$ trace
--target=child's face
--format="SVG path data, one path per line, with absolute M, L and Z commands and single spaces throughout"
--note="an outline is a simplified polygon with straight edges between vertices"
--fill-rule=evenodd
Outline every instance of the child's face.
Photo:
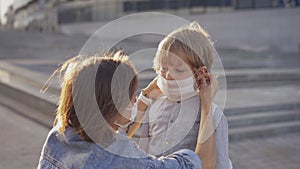
M 187 58 L 188 56 L 182 50 L 178 49 L 177 49 L 169 52 L 169 54 L 162 62 L 160 66 L 159 74 L 163 77 L 168 80 L 180 80 L 185 79 L 193 75 L 193 72 Z

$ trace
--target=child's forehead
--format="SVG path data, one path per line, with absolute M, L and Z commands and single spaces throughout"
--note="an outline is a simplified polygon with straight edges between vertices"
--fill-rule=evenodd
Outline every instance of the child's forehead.
M 179 66 L 184 65 L 189 63 L 188 58 L 188 54 L 181 49 L 171 49 L 171 50 L 167 52 L 167 54 L 163 57 L 161 61 L 162 61 L 162 64 L 171 64 L 175 66 Z

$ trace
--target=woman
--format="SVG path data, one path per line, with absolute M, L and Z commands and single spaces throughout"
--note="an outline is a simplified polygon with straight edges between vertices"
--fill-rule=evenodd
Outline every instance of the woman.
M 158 158 L 148 154 L 138 148 L 134 142 L 129 140 L 125 132 L 133 121 L 137 108 L 135 104 L 138 82 L 135 69 L 120 52 L 113 54 L 108 54 L 103 58 L 95 57 L 85 58 L 81 56 L 76 57 L 69 60 L 60 68 L 59 72 L 64 73 L 59 105 L 58 107 L 54 126 L 49 133 L 42 150 L 38 168 L 126 168 L 201 168 L 200 153 L 206 151 L 211 152 L 215 150 L 214 141 L 214 135 L 211 135 L 206 144 L 209 147 L 203 147 L 201 143 L 196 147 L 194 151 L 183 149 L 166 156 Z M 201 107 L 201 117 L 206 118 L 210 110 L 210 105 L 218 87 L 218 83 L 211 75 L 207 74 L 211 78 L 211 84 L 202 83 L 200 87 L 202 89 L 199 93 L 202 105 L 209 105 Z M 204 78 L 203 72 L 198 72 L 199 80 Z M 206 127 L 200 126 L 200 131 Z M 211 125 L 212 121 L 206 125 Z
M 211 72 L 211 68 L 213 63 L 214 48 L 209 35 L 206 31 L 202 29 L 198 23 L 194 22 L 189 25 L 175 30 L 163 39 L 159 45 L 154 61 L 154 66 L 157 76 L 146 88 L 142 90 L 139 101 L 139 112 L 138 116 L 140 121 L 145 116 L 144 122 L 140 129 L 140 137 L 142 138 L 139 142 L 140 147 L 149 153 L 158 156 L 169 154 L 183 148 L 192 150 L 198 145 L 197 143 L 199 128 L 206 120 L 202 115 L 201 110 L 203 106 L 202 101 L 205 96 L 202 98 L 198 95 L 194 85 L 195 73 L 200 69 L 204 72 Z M 228 126 L 227 121 L 222 111 L 214 104 L 212 104 L 212 115 L 214 120 L 214 124 L 213 128 L 209 130 L 203 139 L 201 144 L 205 145 L 210 135 L 215 134 L 216 139 L 215 142 L 216 150 L 212 152 L 206 151 L 206 153 L 200 154 L 203 166 L 216 166 L 217 169 L 228 169 L 232 168 L 228 150 Z M 141 123 L 136 123 L 130 130 L 129 134 L 131 137 Z M 207 78 L 208 84 L 210 79 Z

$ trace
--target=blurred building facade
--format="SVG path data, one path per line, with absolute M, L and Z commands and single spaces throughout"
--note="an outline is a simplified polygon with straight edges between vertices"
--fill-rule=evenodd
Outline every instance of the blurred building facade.
M 177 15 L 197 14 L 219 12 L 241 10 L 249 10 L 265 8 L 292 7 L 299 6 L 299 0 L 27 0 L 27 2 L 15 9 L 14 28 L 19 29 L 49 31 L 55 31 L 58 29 L 58 25 L 61 24 L 76 22 L 87 22 L 111 20 L 128 14 L 146 11 L 156 11 L 165 12 Z
M 178 15 L 193 14 L 197 14 L 219 12 L 239 10 L 246 10 L 266 8 L 289 7 L 299 6 L 299 0 L 71 0 L 67 0 L 60 4 L 59 15 L 59 23 L 66 23 L 86 21 L 96 21 L 109 20 L 113 19 L 129 14 L 138 12 L 151 11 L 160 11 Z
M 14 29 L 28 30 L 49 31 L 57 31 L 58 29 L 58 7 L 59 1 L 55 0 L 28 0 L 21 4 L 22 5 L 18 4 L 15 10 L 14 9 L 15 16 L 13 25 Z

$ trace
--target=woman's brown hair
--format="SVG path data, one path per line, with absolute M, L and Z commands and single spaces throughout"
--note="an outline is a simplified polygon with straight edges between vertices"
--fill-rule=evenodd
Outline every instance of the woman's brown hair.
M 54 123 L 54 125 L 58 125 L 59 129 L 59 132 L 63 134 L 67 126 L 74 128 L 76 132 L 80 135 L 83 140 L 93 142 L 93 141 L 88 135 L 78 119 L 73 102 L 74 97 L 72 93 L 75 81 L 79 77 L 81 73 L 89 69 L 95 69 L 95 65 L 97 72 L 95 78 L 95 94 L 97 103 L 100 111 L 105 120 L 108 121 L 115 115 L 125 109 L 134 96 L 135 91 L 137 90 L 138 82 L 134 66 L 128 61 L 128 57 L 120 52 L 114 53 L 106 53 L 104 57 L 94 56 L 91 57 L 77 56 L 68 60 L 58 69 L 53 74 L 59 73 L 62 78 L 61 93 Z M 113 80 L 114 74 L 118 70 L 117 80 Z M 114 98 L 113 94 L 117 93 L 118 100 Z M 128 87 L 127 91 L 125 86 L 127 83 Z

